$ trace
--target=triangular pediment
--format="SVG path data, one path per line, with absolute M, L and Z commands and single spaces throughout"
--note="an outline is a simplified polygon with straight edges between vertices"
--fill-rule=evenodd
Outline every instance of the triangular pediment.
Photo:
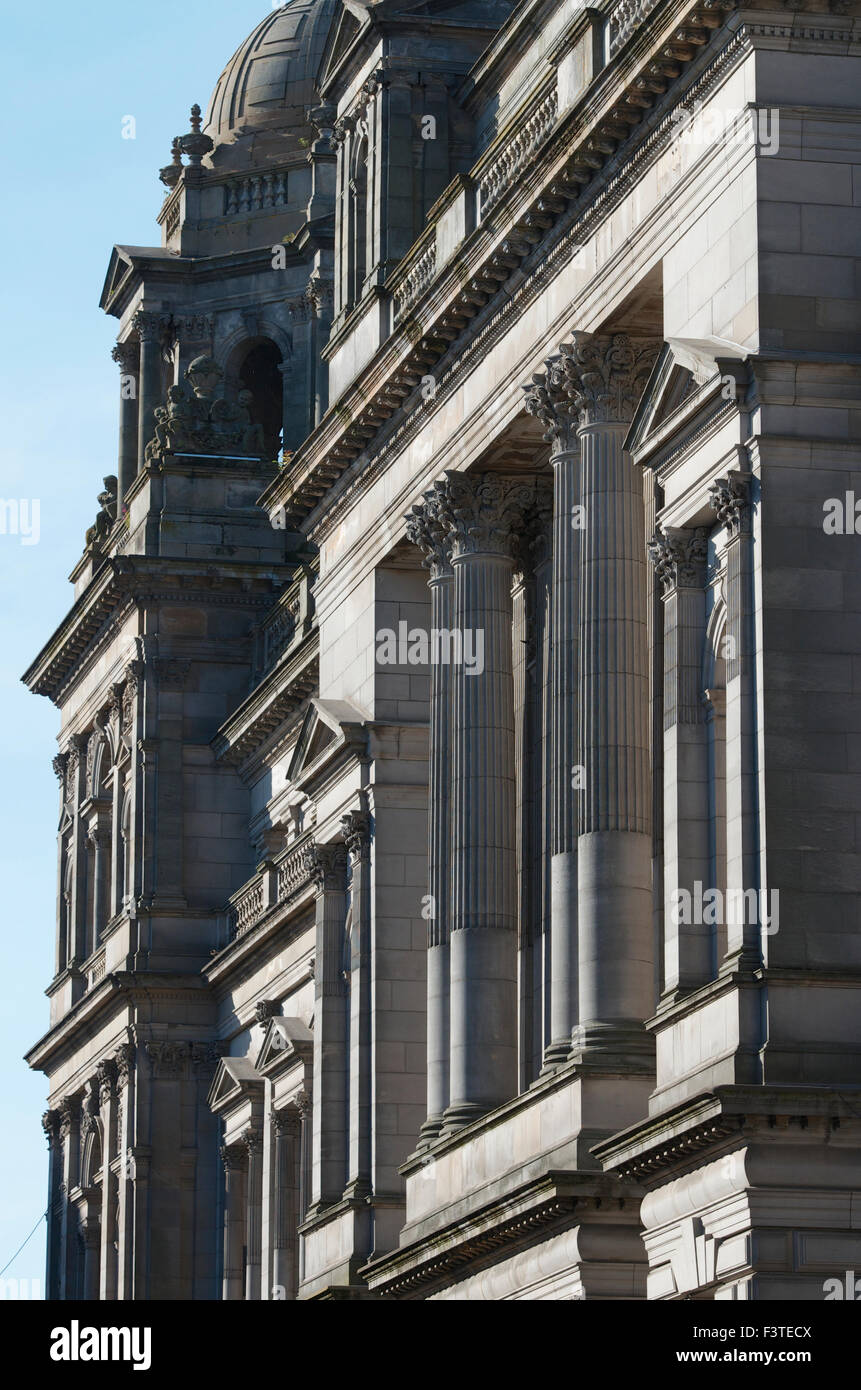
M 208 1103 L 211 1110 L 217 1114 L 231 1110 L 244 1101 L 262 1098 L 264 1081 L 249 1058 L 227 1058 L 220 1059 L 208 1095 Z
M 295 784 L 307 770 L 315 765 L 330 748 L 333 753 L 336 748 L 364 736 L 364 720 L 360 712 L 348 702 L 325 700 L 314 697 L 310 702 L 302 723 L 297 741 L 287 774 L 288 781 Z
M 297 1064 L 310 1064 L 313 1052 L 313 1036 L 311 1031 L 301 1019 L 294 1017 L 275 1017 L 270 1020 L 255 1064 L 257 1071 L 268 1075 L 288 1069 Z
M 680 426 L 689 414 L 698 410 L 704 401 L 720 390 L 727 364 L 740 363 L 748 354 L 739 344 L 718 338 L 698 339 L 671 338 L 665 341 L 656 361 L 636 411 L 625 442 L 626 450 L 641 458 L 652 445 Z
M 115 246 L 112 251 L 100 301 L 100 307 L 107 311 L 112 302 L 133 270 L 131 258 L 123 252 L 122 248 Z

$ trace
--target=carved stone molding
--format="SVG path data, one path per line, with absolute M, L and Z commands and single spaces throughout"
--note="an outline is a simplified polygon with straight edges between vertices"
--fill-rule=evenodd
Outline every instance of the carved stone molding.
M 319 844 L 315 842 L 305 848 L 304 855 L 305 868 L 309 878 L 313 881 L 318 892 L 325 891 L 336 891 L 344 888 L 347 859 L 347 850 L 343 843 Z
M 709 503 L 717 518 L 718 522 L 726 527 L 730 540 L 741 534 L 751 532 L 751 508 L 750 504 L 751 484 L 751 475 L 733 470 L 713 482 L 709 491 Z
M 647 549 L 665 597 L 679 588 L 703 588 L 706 580 L 706 564 L 708 544 L 708 531 L 704 528 L 664 528 L 658 527 Z

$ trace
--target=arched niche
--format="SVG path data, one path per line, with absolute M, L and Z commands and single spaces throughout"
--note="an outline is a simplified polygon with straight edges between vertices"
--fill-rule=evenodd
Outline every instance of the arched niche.
M 280 454 L 283 423 L 283 355 L 279 346 L 270 338 L 260 335 L 241 340 L 231 351 L 225 368 L 225 382 L 228 394 L 234 396 L 245 389 L 251 393 L 250 409 L 253 421 L 263 426 L 267 456 L 275 460 Z

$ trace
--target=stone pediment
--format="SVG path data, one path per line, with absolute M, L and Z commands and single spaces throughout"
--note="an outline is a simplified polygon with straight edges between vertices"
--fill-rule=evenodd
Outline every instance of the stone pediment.
M 697 339 L 672 338 L 665 341 L 656 361 L 636 411 L 625 442 L 626 449 L 640 462 L 671 433 L 679 429 L 690 414 L 698 412 L 705 401 L 720 392 L 727 375 L 735 376 L 748 351 L 734 342 L 717 338 Z
M 333 755 L 346 746 L 365 742 L 366 736 L 364 718 L 359 710 L 348 702 L 312 698 L 302 723 L 297 741 L 287 774 L 288 782 L 298 783 L 306 772 L 313 768 L 329 749 Z
M 424 24 L 454 25 L 494 31 L 503 25 L 515 7 L 509 0 L 375 0 L 342 0 L 342 5 L 332 25 L 319 70 L 318 84 L 322 90 L 333 76 L 362 33 L 389 21 L 405 22 L 413 17 Z
M 294 1017 L 275 1017 L 270 1020 L 255 1064 L 257 1072 L 270 1076 L 290 1069 L 297 1064 L 310 1065 L 313 1054 L 313 1036 L 311 1031 L 301 1019 Z
M 216 1114 L 226 1115 L 243 1105 L 248 1104 L 253 1108 L 263 1103 L 264 1080 L 250 1059 L 226 1057 L 220 1060 L 207 1098 L 210 1109 Z

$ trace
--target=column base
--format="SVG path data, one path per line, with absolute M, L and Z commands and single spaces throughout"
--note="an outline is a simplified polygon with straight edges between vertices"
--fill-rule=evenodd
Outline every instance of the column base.
M 572 1045 L 571 1036 L 555 1040 L 548 1044 L 544 1051 L 542 1065 L 538 1077 L 544 1077 L 551 1074 L 560 1067 L 569 1063 Z
M 440 1137 L 445 1123 L 445 1115 L 429 1116 L 420 1128 L 416 1148 L 420 1149 L 428 1146 Z
M 601 1070 L 614 1069 L 637 1071 L 654 1071 L 656 1046 L 654 1035 L 647 1030 L 642 1022 L 633 1021 L 620 1023 L 594 1023 L 578 1024 L 573 1031 L 568 1060 L 584 1066 L 593 1066 Z
M 443 1126 L 439 1136 L 445 1138 L 472 1123 L 491 1111 L 496 1106 L 465 1102 L 460 1104 L 449 1106 L 446 1110 L 443 1117 Z

